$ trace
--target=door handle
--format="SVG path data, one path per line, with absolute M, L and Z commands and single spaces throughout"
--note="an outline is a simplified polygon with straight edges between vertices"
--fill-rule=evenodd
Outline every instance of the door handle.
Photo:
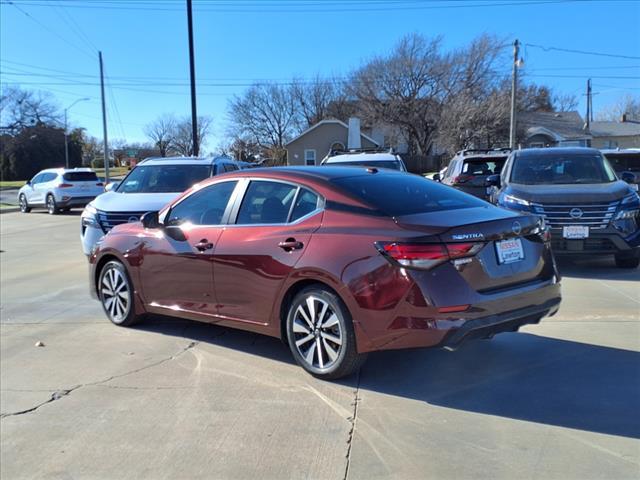
M 288 239 L 278 244 L 279 247 L 288 252 L 289 252 L 296 249 L 300 249 L 303 247 L 303 243 L 298 241 L 293 238 L 288 238 Z
M 195 248 L 201 252 L 212 249 L 213 248 L 213 244 L 208 241 L 207 239 L 202 239 L 200 242 L 195 245 Z

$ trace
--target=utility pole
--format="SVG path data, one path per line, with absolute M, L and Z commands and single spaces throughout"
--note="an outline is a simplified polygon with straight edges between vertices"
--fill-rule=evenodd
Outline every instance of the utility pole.
M 591 83 L 591 79 L 588 79 L 587 84 L 587 91 L 586 95 L 587 97 L 586 116 L 586 120 L 585 129 L 589 131 L 590 125 L 590 123 L 592 119 L 592 110 L 591 112 L 592 107 L 591 100 L 592 96 Z
M 105 180 L 105 185 L 109 184 L 109 162 L 108 147 L 107 126 L 107 122 L 105 102 L 104 84 L 103 61 L 102 57 L 102 53 L 100 50 L 99 53 L 100 79 L 101 89 L 102 117 L 103 123 L 103 132 L 104 154 Z
M 195 75 L 194 55 L 193 34 L 192 5 L 192 0 L 187 0 L 188 33 L 189 47 L 190 75 L 191 99 L 192 123 L 193 156 L 197 157 L 199 153 L 199 147 L 197 121 L 196 98 Z
M 509 145 L 511 149 L 515 149 L 516 139 L 516 98 L 518 65 L 519 47 L 519 41 L 516 39 L 514 43 L 512 74 L 511 110 L 510 117 L 510 136 Z

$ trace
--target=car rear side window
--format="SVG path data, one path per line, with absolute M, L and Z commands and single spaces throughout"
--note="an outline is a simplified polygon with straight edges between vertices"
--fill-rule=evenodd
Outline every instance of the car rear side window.
M 167 193 L 182 192 L 204 179 L 209 177 L 211 169 L 210 165 L 157 165 L 149 166 L 141 165 L 133 169 L 116 190 L 120 193 Z
M 290 209 L 298 187 L 292 185 L 278 182 L 262 181 L 251 181 L 245 195 L 241 205 L 236 223 L 241 224 L 281 224 L 286 223 L 288 218 Z
M 84 181 L 97 182 L 98 178 L 95 172 L 66 172 L 63 176 L 64 181 L 71 182 L 80 182 Z
M 334 184 L 380 211 L 390 216 L 399 216 L 415 214 L 487 206 L 486 202 L 449 187 L 440 184 L 416 175 L 407 175 L 391 174 L 385 175 L 375 174 L 338 178 L 333 180 Z
M 226 181 L 209 186 L 192 194 L 180 202 L 171 209 L 168 216 L 167 225 L 181 225 L 187 223 L 195 225 L 217 225 L 222 223 L 223 216 L 231 196 L 238 181 Z
M 319 197 L 314 193 L 306 189 L 301 189 L 299 192 L 294 205 L 291 217 L 290 222 L 293 222 L 307 215 L 315 210 L 318 206 Z

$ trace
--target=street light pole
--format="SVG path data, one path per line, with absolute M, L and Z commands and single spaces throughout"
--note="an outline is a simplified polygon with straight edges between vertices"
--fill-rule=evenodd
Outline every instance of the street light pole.
M 64 109 L 64 135 L 65 157 L 65 166 L 68 170 L 69 166 L 68 143 L 68 127 L 67 123 L 68 115 L 68 110 L 78 103 L 82 101 L 86 101 L 91 100 L 88 98 L 82 98 L 77 100 L 70 105 Z
M 515 148 L 516 138 L 516 95 L 517 85 L 518 64 L 519 46 L 519 42 L 516 38 L 514 45 L 512 75 L 511 109 L 510 116 L 510 135 L 509 146 L 512 150 Z
M 194 56 L 193 33 L 192 4 L 192 0 L 186 0 L 187 6 L 188 33 L 189 51 L 190 73 L 191 106 L 192 116 L 192 126 L 193 156 L 196 157 L 199 155 L 199 145 L 197 121 L 196 100 L 195 71 Z

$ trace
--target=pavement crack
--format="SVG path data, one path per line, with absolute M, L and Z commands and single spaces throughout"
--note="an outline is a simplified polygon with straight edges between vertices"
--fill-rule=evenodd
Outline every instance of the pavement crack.
M 6 413 L 0 413 L 0 419 L 13 416 L 18 416 L 34 412 L 43 406 L 58 400 L 81 388 L 89 386 L 100 386 L 113 380 L 137 373 L 157 366 L 173 360 L 186 352 L 196 346 L 200 342 L 191 341 L 188 345 L 173 355 L 147 365 L 117 375 L 113 375 L 105 379 L 84 384 L 80 384 L 70 388 L 57 390 L 53 392 L 49 399 L 30 408 L 16 412 Z
M 352 447 L 354 439 L 355 431 L 357 423 L 358 408 L 360 399 L 359 396 L 359 392 L 361 376 L 361 369 L 359 369 L 357 375 L 357 380 L 356 387 L 354 393 L 353 411 L 353 415 L 349 419 L 351 424 L 351 428 L 348 434 L 347 445 L 346 462 L 345 471 L 343 479 L 346 480 L 348 479 L 350 464 Z

